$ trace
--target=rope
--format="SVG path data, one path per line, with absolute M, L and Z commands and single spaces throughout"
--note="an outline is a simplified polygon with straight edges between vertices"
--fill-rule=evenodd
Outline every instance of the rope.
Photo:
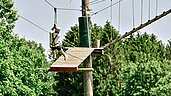
M 143 0 L 141 0 L 141 25 L 143 21 Z
M 62 17 L 61 23 L 58 25 L 61 27 L 64 21 L 66 14 L 67 16 L 67 11 L 66 13 L 65 11 Z M 68 8 L 69 10 L 72 0 L 70 0 L 69 5 L 68 3 Z
M 77 11 L 81 11 L 81 9 L 77 9 L 71 8 L 73 9 L 69 8 L 56 8 L 59 10 L 64 10 Z
M 156 17 L 158 13 L 158 2 L 160 1 L 156 0 Z
M 93 3 L 100 0 L 94 0 L 89 3 Z
M 111 19 L 110 17 L 111 21 L 111 26 L 112 24 L 112 16 L 113 18 L 112 14 L 113 16 L 112 11 L 112 6 L 111 8 Z M 112 0 L 111 1 L 111 6 L 112 4 Z
M 49 33 L 49 31 L 48 31 L 36 24 L 27 19 L 22 16 L 18 14 L 18 16 L 22 18 L 24 20 L 38 28 L 47 33 Z
M 120 1 L 116 2 L 113 4 L 102 9 L 98 11 L 93 13 L 91 16 L 95 15 L 111 7 L 125 0 L 118 0 Z
M 45 2 L 51 6 L 51 7 L 56 8 L 56 7 L 51 4 L 51 3 L 46 0 L 44 0 Z
M 119 2 L 118 7 L 119 7 L 118 10 L 119 14 L 118 12 L 118 30 L 120 33 L 120 27 L 121 15 L 121 9 L 120 0 L 117 2 Z
M 75 9 L 63 8 L 58 8 L 56 7 L 46 0 L 44 0 L 47 4 L 53 8 L 56 8 L 58 10 L 67 10 L 78 11 L 82 11 L 79 9 Z
M 100 1 L 91 3 L 90 1 L 90 5 L 94 5 L 100 3 L 104 1 L 105 1 L 107 0 L 102 0 Z
M 57 8 L 54 8 L 54 14 L 55 12 L 54 19 L 54 24 L 57 24 Z
M 71 56 L 80 60 L 84 60 L 82 58 L 78 57 L 67 52 L 65 52 L 66 54 Z
M 49 31 L 48 31 L 36 24 L 22 16 L 18 14 L 16 14 L 24 20 L 31 24 L 40 29 L 44 32 L 49 33 Z M 70 42 L 70 43 L 66 41 L 62 41 L 65 42 L 73 47 L 76 46 Z M 10 9 L 6 8 L 1 5 L 0 6 L 0 7 L 6 10 L 13 11 Z
M 149 8 L 148 19 L 150 19 L 150 14 L 151 16 L 150 12 L 151 14 L 151 10 L 150 7 L 151 9 L 151 4 L 150 0 L 149 1 Z
M 133 29 L 135 26 L 135 19 L 134 6 L 134 0 L 132 0 L 132 17 L 133 15 L 132 19 L 133 25 Z
M 171 13 L 171 9 L 170 9 L 166 11 L 165 11 L 161 14 L 158 16 L 157 16 L 154 18 L 150 20 L 149 20 L 143 24 L 139 24 L 141 25 L 137 27 L 130 31 L 125 33 L 125 34 L 120 37 L 119 37 L 116 39 L 112 40 L 112 42 L 106 44 L 101 48 L 105 48 L 104 49 L 110 46 L 110 45 L 115 43 L 128 36 L 131 35 L 141 29 L 151 24 L 165 16 L 166 16 Z
M 47 33 L 49 33 L 49 31 L 48 31 L 36 24 L 22 16 L 18 14 L 15 14 L 20 17 L 24 20 L 38 28 Z M 12 10 L 5 7 L 1 5 L 0 6 L 0 7 L 6 10 L 11 11 L 12 11 Z

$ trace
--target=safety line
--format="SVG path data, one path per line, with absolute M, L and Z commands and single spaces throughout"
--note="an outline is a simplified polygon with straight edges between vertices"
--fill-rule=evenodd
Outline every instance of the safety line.
M 45 2 L 51 6 L 51 7 L 56 8 L 56 7 L 51 4 L 51 3 L 46 0 L 44 0 Z
M 46 0 L 44 0 L 45 2 L 53 8 L 55 8 L 59 10 L 68 10 L 77 11 L 81 11 L 81 9 L 77 9 L 71 8 L 73 9 L 67 8 L 58 8 L 56 7 Z
M 24 20 L 35 26 L 43 31 L 47 33 L 49 33 L 49 31 L 48 31 L 36 24 L 22 16 L 17 13 L 16 15 L 17 15 L 23 19 Z M 0 6 L 1 7 L 6 10 L 11 11 L 12 11 L 12 10 L 5 7 L 1 5 Z
M 148 19 L 150 19 L 151 15 L 151 1 L 149 0 L 149 10 L 148 15 Z
M 141 0 L 141 25 L 143 21 L 143 7 L 144 3 L 143 5 L 143 0 Z
M 125 0 L 120 0 L 118 1 L 113 4 L 102 9 L 96 12 L 94 12 L 91 16 L 95 15 L 111 7 Z
M 135 26 L 135 17 L 134 4 L 134 0 L 132 0 L 132 23 L 133 21 L 132 25 L 133 23 L 133 29 Z
M 104 45 L 102 48 L 104 48 L 104 49 L 110 46 L 110 45 L 115 43 L 121 40 L 130 35 L 131 35 L 141 29 L 151 24 L 165 16 L 166 16 L 171 13 L 171 9 L 170 9 L 166 11 L 165 11 L 161 14 L 158 16 L 157 16 L 154 18 L 150 20 L 149 20 L 146 22 L 135 28 L 132 28 L 134 29 L 130 31 L 125 33 L 125 34 L 120 37 L 117 38 L 119 39 L 115 39 L 111 41 L 113 42 L 110 42 Z
M 156 0 L 156 17 L 158 13 L 158 2 L 160 1 Z
M 17 13 L 17 16 L 21 17 L 21 18 L 31 24 L 40 29 L 44 32 L 49 33 L 49 31 L 48 31 L 36 24 L 22 16 Z M 76 45 L 73 44 L 63 40 L 62 42 L 65 42 L 73 47 Z M 0 7 L 1 7 L 6 10 L 11 11 L 13 10 L 3 7 L 5 6 L 0 5 Z
M 117 1 L 119 2 L 118 7 L 118 30 L 120 33 L 120 28 L 121 26 L 120 27 L 121 23 L 120 25 L 121 21 L 121 5 L 119 1 L 121 0 Z
M 65 11 L 62 17 L 62 19 L 59 25 L 59 27 L 61 27 L 64 21 L 66 14 L 67 16 L 68 11 Z M 68 4 L 68 8 L 69 10 L 72 0 L 70 0 Z
M 100 3 L 104 1 L 107 1 L 105 0 L 100 0 L 100 1 L 92 3 L 90 1 L 90 5 L 94 5 Z

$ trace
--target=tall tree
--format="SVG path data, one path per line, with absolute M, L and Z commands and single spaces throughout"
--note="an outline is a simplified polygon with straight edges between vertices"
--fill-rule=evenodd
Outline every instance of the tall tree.
M 27 41 L 24 39 L 19 39 L 19 37 L 13 33 L 12 28 L 13 30 L 15 22 L 17 19 L 16 11 L 13 8 L 13 4 L 12 0 L 0 0 L 0 50 L 0 95 L 5 96 L 24 96 L 22 95 L 31 96 L 42 95 L 46 95 L 53 92 L 52 84 L 54 83 L 53 74 L 52 74 L 47 71 L 37 70 L 37 68 L 50 66 L 49 65 L 49 63 L 48 63 L 44 54 L 44 50 L 42 46 L 33 41 Z
M 168 44 L 166 46 L 166 55 L 167 59 L 171 60 L 171 40 L 168 40 Z
M 170 92 L 170 71 L 171 73 L 170 61 L 168 61 L 166 54 L 166 49 L 162 42 L 157 40 L 157 38 L 154 34 L 150 35 L 146 33 L 142 34 L 136 34 L 138 35 L 133 35 L 118 42 L 112 45 L 104 50 L 104 54 L 100 55 L 94 54 L 93 57 L 93 66 L 94 70 L 93 74 L 94 78 L 94 96 L 113 96 L 117 95 L 121 96 L 134 95 L 145 96 L 150 95 L 167 96 Z M 77 94 L 79 96 L 83 95 L 82 91 L 83 85 L 81 81 L 82 77 L 81 77 L 80 73 L 59 73 L 58 78 L 63 78 L 57 84 L 59 89 L 61 93 L 66 93 L 65 95 Z M 96 39 L 100 39 L 102 46 L 107 43 L 114 39 L 116 39 L 119 34 L 110 24 L 111 23 L 107 22 L 106 23 L 103 28 L 95 24 L 92 27 L 92 46 Z M 69 31 L 65 37 L 63 44 L 66 45 L 68 41 L 75 41 L 70 43 L 74 44 L 78 44 L 78 28 L 79 27 L 75 26 L 71 27 L 71 31 Z M 70 88 L 68 92 L 68 89 L 61 88 L 61 81 L 66 88 Z M 77 88 L 71 88 L 69 87 L 77 85 Z M 76 33 L 77 35 L 71 36 Z M 76 90 L 80 88 L 82 90 Z M 67 74 L 67 78 L 65 77 Z M 79 77 L 79 81 L 77 81 L 78 79 Z

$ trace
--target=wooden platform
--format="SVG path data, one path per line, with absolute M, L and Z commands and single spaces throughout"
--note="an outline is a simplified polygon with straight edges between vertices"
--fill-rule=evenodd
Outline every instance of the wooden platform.
M 50 67 L 50 71 L 77 71 L 79 70 L 78 66 L 90 55 L 91 55 L 92 52 L 96 49 L 100 50 L 97 48 L 87 48 L 79 47 L 75 47 L 73 48 L 68 48 L 68 50 L 64 53 L 66 53 L 68 57 L 69 58 L 65 61 L 63 56 L 60 56 Z M 87 68 L 89 70 L 91 69 L 89 68 Z M 85 71 L 86 69 L 86 68 L 84 68 Z

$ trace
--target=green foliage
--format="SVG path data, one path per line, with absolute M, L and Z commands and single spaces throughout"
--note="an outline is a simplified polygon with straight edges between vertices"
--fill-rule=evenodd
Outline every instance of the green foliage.
M 54 82 L 53 74 L 49 73 L 48 71 L 38 70 L 36 69 L 39 68 L 44 67 L 48 67 L 49 65 L 44 54 L 43 55 L 44 50 L 41 44 L 37 44 L 36 42 L 31 41 L 27 41 L 24 39 L 19 39 L 18 36 L 13 34 L 12 30 L 14 26 L 15 20 L 17 20 L 16 13 L 17 12 L 13 10 L 12 11 L 13 4 L 14 3 L 10 0 L 1 0 L 0 5 L 5 7 L 11 10 L 6 10 L 2 8 L 0 10 L 0 95 L 5 96 L 31 96 L 42 95 L 46 95 L 52 92 L 53 92 L 52 85 Z
M 166 55 L 167 59 L 171 60 L 171 40 L 168 40 L 168 44 L 166 46 Z
M 72 29 L 67 33 L 66 34 L 63 44 L 65 47 L 73 46 L 74 44 L 75 47 L 79 45 L 79 29 L 78 25 L 76 25 L 70 28 Z
M 170 79 L 169 79 L 171 75 L 171 63 L 166 61 L 162 62 L 155 60 L 150 60 L 149 62 L 148 58 L 144 58 L 141 62 L 142 63 L 132 63 L 124 64 L 124 66 L 122 66 L 122 71 L 120 71 L 122 75 L 120 78 L 122 80 L 123 80 L 120 87 L 121 89 L 121 91 L 119 95 L 123 95 L 125 96 L 129 95 L 134 96 L 154 96 L 152 95 L 159 96 L 167 96 L 170 94 L 171 90 L 170 83 Z
M 151 60 L 154 59 L 161 61 L 165 59 L 166 58 L 165 53 L 165 48 L 161 41 L 157 41 L 157 39 L 155 35 L 154 34 L 150 35 L 149 35 L 146 33 L 145 33 L 141 35 L 139 33 L 135 36 L 133 35 L 128 38 L 126 38 L 123 42 L 122 46 L 120 47 L 124 48 L 125 58 L 128 61 L 138 62 L 142 58 L 147 58 Z
M 93 87 L 95 96 L 134 96 L 132 95 L 141 96 L 169 96 L 171 93 L 170 79 L 171 77 L 171 68 L 170 53 L 170 45 L 168 44 L 166 48 L 160 40 L 159 42 L 154 34 L 150 35 L 146 33 L 142 34 L 138 33 L 122 40 L 112 45 L 104 50 L 104 54 L 100 55 L 96 54 L 93 54 L 93 69 L 94 67 L 93 76 Z M 57 92 L 61 96 L 65 93 L 66 96 L 75 96 L 76 93 L 78 96 L 82 96 L 83 92 L 83 81 L 81 73 L 58 73 L 57 77 L 59 81 L 57 84 L 58 91 Z M 100 39 L 102 46 L 107 43 L 108 43 L 117 38 L 118 32 L 111 26 L 109 22 L 105 22 L 107 23 L 102 27 L 95 24 L 92 27 L 92 31 L 91 35 L 92 45 L 93 47 L 96 39 Z M 64 46 L 70 46 L 65 42 L 71 41 L 72 44 L 75 44 L 75 46 L 78 46 L 78 26 L 73 26 L 75 27 L 71 27 L 71 31 L 69 31 L 65 37 L 64 42 L 63 41 Z M 65 88 L 62 86 L 65 85 Z M 77 88 L 74 87 L 77 86 Z

